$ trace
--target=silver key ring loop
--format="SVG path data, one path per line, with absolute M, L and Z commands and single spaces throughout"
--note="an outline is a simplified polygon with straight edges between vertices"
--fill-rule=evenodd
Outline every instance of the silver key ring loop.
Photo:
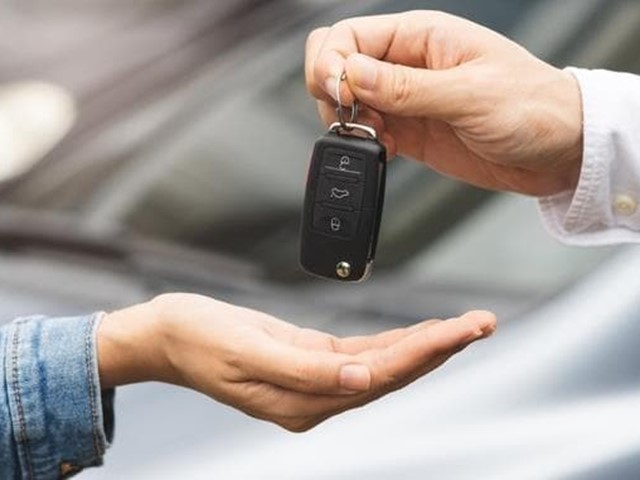
M 345 114 L 345 108 L 342 103 L 341 98 L 341 82 L 346 80 L 346 72 L 343 72 L 338 79 L 336 83 L 336 93 L 335 97 L 338 105 L 336 110 L 338 118 L 339 123 L 342 129 L 348 131 L 354 128 L 349 124 L 355 124 L 359 111 L 359 102 L 355 98 L 351 108 L 350 118 L 347 122 Z
M 339 133 L 356 131 L 359 133 L 365 134 L 367 137 L 373 140 L 378 140 L 378 136 L 376 130 L 372 127 L 366 125 L 354 123 L 349 122 L 344 125 L 340 124 L 338 121 L 330 125 L 329 130 L 331 132 Z

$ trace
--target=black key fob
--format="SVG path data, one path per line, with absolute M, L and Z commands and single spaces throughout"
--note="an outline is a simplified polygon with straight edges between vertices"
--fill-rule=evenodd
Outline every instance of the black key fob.
M 316 142 L 309 167 L 302 221 L 300 263 L 303 269 L 313 275 L 342 281 L 355 282 L 366 279 L 370 271 L 375 254 L 383 207 L 386 172 L 386 149 L 378 140 L 374 129 L 365 125 L 335 123 L 330 128 L 329 132 Z

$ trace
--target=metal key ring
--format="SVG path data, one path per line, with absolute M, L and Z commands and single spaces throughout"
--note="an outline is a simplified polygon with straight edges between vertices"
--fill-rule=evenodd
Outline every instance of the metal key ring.
M 346 110 L 341 101 L 341 90 L 340 86 L 342 81 L 346 80 L 346 72 L 343 72 L 338 79 L 336 83 L 336 93 L 335 97 L 338 105 L 336 110 L 341 128 L 347 131 L 354 129 L 350 124 L 355 124 L 359 111 L 359 103 L 357 99 L 355 99 L 351 107 L 350 121 L 347 121 L 346 119 L 344 110 Z

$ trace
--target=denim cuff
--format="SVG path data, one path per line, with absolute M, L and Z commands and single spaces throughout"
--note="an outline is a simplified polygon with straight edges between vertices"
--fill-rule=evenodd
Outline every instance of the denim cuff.
M 114 430 L 113 411 L 114 391 L 101 392 L 98 370 L 96 333 L 102 314 L 98 313 L 89 316 L 62 318 L 30 317 L 17 320 L 10 325 L 6 340 L 5 373 L 8 407 L 21 473 L 17 478 L 38 479 L 52 479 L 67 478 L 87 467 L 101 465 L 104 454 L 112 439 Z

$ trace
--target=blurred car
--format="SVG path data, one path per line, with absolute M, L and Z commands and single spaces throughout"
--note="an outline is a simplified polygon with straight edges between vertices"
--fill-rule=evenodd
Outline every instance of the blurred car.
M 370 282 L 345 287 L 304 276 L 297 265 L 298 226 L 308 158 L 312 144 L 323 131 L 303 84 L 303 46 L 309 30 L 349 16 L 421 8 L 441 9 L 470 18 L 505 33 L 551 62 L 640 71 L 640 58 L 635 53 L 640 22 L 640 5 L 631 1 L 576 0 L 398 1 L 237 0 L 129 1 L 26 0 L 0 6 L 0 88 L 37 80 L 72 99 L 59 122 L 75 122 L 62 141 L 16 152 L 31 152 L 0 177 L 0 322 L 32 313 L 70 314 L 119 308 L 167 291 L 193 291 L 269 312 L 292 322 L 344 335 L 372 332 L 429 318 L 449 318 L 475 308 L 494 310 L 502 321 L 499 335 L 453 359 L 437 372 L 392 396 L 332 420 L 305 435 L 292 435 L 188 391 L 154 384 L 119 389 L 116 441 L 102 469 L 84 472 L 84 478 L 279 479 L 369 478 L 374 479 L 552 479 L 639 478 L 640 436 L 630 423 L 640 398 L 638 375 L 640 253 L 631 249 L 572 249 L 557 244 L 541 229 L 534 200 L 479 190 L 442 177 L 406 159 L 391 162 L 377 267 Z

